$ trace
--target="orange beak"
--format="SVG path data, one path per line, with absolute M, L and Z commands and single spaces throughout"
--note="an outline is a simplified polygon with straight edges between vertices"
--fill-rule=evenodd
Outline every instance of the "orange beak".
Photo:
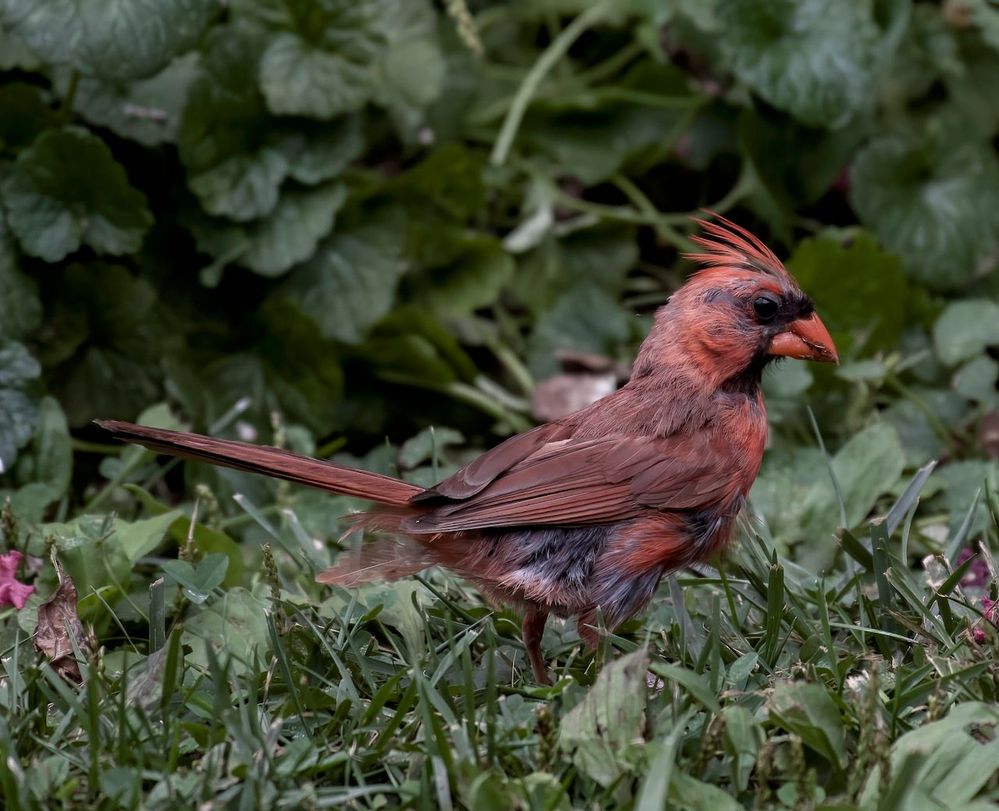
M 769 354 L 779 356 L 818 361 L 839 363 L 838 355 L 832 339 L 827 329 L 814 311 L 811 315 L 796 320 L 789 324 L 787 328 L 773 337 L 769 347 Z

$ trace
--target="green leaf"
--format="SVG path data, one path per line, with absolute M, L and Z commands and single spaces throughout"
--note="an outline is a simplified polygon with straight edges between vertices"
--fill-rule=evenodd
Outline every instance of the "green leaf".
M 0 153 L 17 151 L 27 146 L 45 129 L 54 124 L 55 116 L 40 88 L 22 82 L 11 82 L 0 87 Z
M 446 144 L 428 154 L 410 170 L 393 181 L 390 188 L 404 195 L 407 201 L 411 201 L 409 229 L 420 256 L 431 252 L 422 246 L 421 241 L 433 242 L 435 235 L 423 232 L 424 223 L 418 216 L 422 213 L 442 215 L 449 220 L 464 220 L 477 216 L 486 205 L 487 193 L 484 177 L 486 170 L 486 154 L 458 144 Z
M 902 332 L 909 324 L 909 287 L 898 257 L 881 250 L 870 235 L 860 232 L 843 241 L 825 237 L 805 239 L 799 244 L 787 265 L 803 289 L 817 302 L 823 320 L 831 332 L 841 356 L 847 356 L 856 346 L 868 354 L 893 348 Z
M 280 412 L 290 421 L 304 424 L 321 436 L 332 430 L 334 422 L 334 405 L 342 393 L 343 379 L 337 347 L 319 333 L 317 326 L 281 297 L 273 296 L 267 299 L 246 328 L 257 340 L 235 352 L 196 351 L 180 352 L 167 360 L 170 381 L 188 411 L 198 415 L 205 424 L 221 418 L 238 400 L 249 398 L 251 405 L 242 415 L 242 419 L 262 429 L 271 425 L 271 411 Z
M 224 582 L 230 559 L 224 554 L 210 553 L 194 565 L 182 559 L 164 561 L 160 566 L 168 576 L 182 587 L 185 595 L 190 601 L 197 605 L 203 604 L 211 595 L 212 590 L 218 587 Z
M 806 745 L 825 757 L 835 768 L 842 769 L 846 764 L 846 751 L 842 719 L 835 703 L 823 685 L 816 683 L 792 682 L 779 682 L 774 688 L 770 713 L 772 718 L 790 732 L 798 735 Z
M 115 525 L 121 521 L 115 522 L 108 516 L 96 516 L 82 515 L 68 523 L 43 524 L 38 528 L 47 537 L 52 537 L 62 563 L 75 584 L 81 602 L 90 597 L 88 614 L 103 614 L 103 608 L 92 599 L 94 592 L 102 592 L 113 604 L 127 586 L 131 565 L 116 537 Z
M 0 343 L 0 474 L 9 471 L 17 457 L 18 451 L 26 445 L 34 434 L 39 416 L 37 402 L 24 388 L 40 375 L 41 367 L 22 344 L 14 342 Z
M 311 189 L 290 191 L 283 194 L 275 210 L 264 219 L 242 224 L 229 223 L 219 220 L 196 219 L 191 225 L 199 250 L 208 253 L 224 264 L 234 262 L 264 276 L 276 276 L 285 273 L 294 265 L 311 257 L 320 239 L 332 230 L 336 215 L 346 199 L 346 188 L 340 183 Z
M 477 309 L 493 305 L 514 274 L 514 261 L 503 249 L 499 241 L 488 236 L 470 235 L 457 238 L 451 246 L 460 253 L 446 265 L 429 268 L 408 278 L 403 298 L 442 316 L 468 314 Z
M 405 40 L 389 49 L 384 62 L 384 83 L 403 101 L 418 107 L 429 105 L 439 96 L 443 82 L 445 67 L 444 57 L 435 39 L 414 37 Z
M 778 450 L 768 454 L 751 492 L 752 505 L 765 517 L 774 537 L 785 543 L 808 540 L 797 561 L 811 568 L 820 569 L 829 564 L 836 550 L 830 540 L 839 522 L 839 506 L 822 453 L 815 448 L 795 448 L 791 450 Z M 905 454 L 897 432 L 891 424 L 880 421 L 855 434 L 833 457 L 831 464 L 843 497 L 848 527 L 854 527 L 867 516 L 881 494 L 890 491 L 898 481 L 905 466 Z
M 744 807 L 732 797 L 729 793 L 714 785 L 702 781 L 674 768 L 671 778 L 670 789 L 670 800 L 675 807 L 697 811 L 738 811 Z
M 971 21 L 979 28 L 982 38 L 990 47 L 999 53 L 999 10 L 994 3 L 989 0 L 968 0 L 962 4 L 963 13 L 970 13 Z
M 976 733 L 981 728 L 994 727 L 999 721 L 994 704 L 974 701 L 952 705 L 945 717 L 922 725 L 902 735 L 891 748 L 891 774 L 897 774 L 907 759 L 917 754 L 925 757 L 910 782 L 915 794 L 923 800 L 919 807 L 928 808 L 936 806 L 970 808 L 971 802 L 988 783 L 999 768 L 999 746 L 994 739 L 984 738 Z M 878 794 L 878 772 L 873 770 L 859 798 L 860 804 L 867 805 L 876 801 Z
M 852 175 L 851 201 L 861 221 L 874 230 L 884 247 L 904 258 L 906 272 L 918 280 L 938 289 L 957 288 L 988 267 L 999 244 L 999 163 L 992 148 L 962 141 L 959 133 L 938 132 L 935 137 L 919 140 L 889 135 L 874 140 L 858 154 Z
M 0 211 L 0 340 L 23 338 L 40 325 L 42 317 L 42 307 L 36 283 L 29 277 L 20 271 L 17 252 L 6 226 L 2 211 Z
M 535 377 L 540 379 L 557 373 L 559 369 L 555 354 L 559 349 L 583 349 L 615 357 L 633 335 L 633 326 L 630 319 L 611 296 L 592 284 L 582 284 L 573 287 L 559 297 L 553 307 L 541 315 L 530 338 L 528 358 L 531 370 Z
M 181 118 L 187 99 L 189 90 L 199 71 L 199 58 L 197 53 L 189 53 L 175 59 L 156 75 L 137 81 L 113 80 L 90 77 L 79 78 L 73 103 L 74 110 L 88 122 L 108 128 L 118 135 L 146 146 L 155 146 L 162 143 L 173 143 L 177 141 Z M 56 73 L 55 83 L 64 101 L 71 84 L 72 72 L 66 68 Z
M 436 428 L 431 427 L 423 430 L 403 443 L 399 448 L 398 461 L 400 467 L 407 470 L 414 468 L 422 464 L 431 462 L 435 457 L 439 459 L 447 447 L 453 445 L 460 445 L 465 442 L 465 438 L 461 432 L 446 427 Z
M 337 177 L 364 149 L 364 139 L 360 116 L 349 115 L 311 129 L 306 122 L 296 123 L 294 129 L 280 139 L 279 146 L 288 164 L 289 176 L 298 182 L 308 185 L 315 185 Z
M 48 500 L 49 504 L 65 495 L 70 487 L 73 468 L 72 446 L 65 415 L 56 398 L 46 396 L 41 399 L 38 406 L 39 418 L 30 453 L 22 455 L 18 462 L 17 477 L 20 482 L 45 484 L 49 487 Z
M 996 385 L 999 380 L 999 363 L 986 355 L 979 355 L 971 360 L 957 371 L 954 380 L 954 389 L 960 395 L 976 402 L 987 408 L 993 409 L 999 406 L 999 390 Z
M 433 317 L 415 308 L 403 308 L 395 311 L 377 324 L 359 350 L 365 358 L 369 359 L 378 375 L 389 381 L 420 385 L 431 385 L 473 380 L 478 373 L 475 365 L 453 337 Z
M 101 254 L 121 255 L 137 251 L 152 221 L 144 196 L 129 185 L 124 169 L 114 159 L 105 142 L 81 129 L 48 130 L 19 156 L 4 186 L 4 195 L 9 225 L 25 252 L 54 263 L 86 244 Z
M 205 40 L 199 74 L 191 86 L 182 119 L 178 142 L 181 158 L 188 170 L 188 184 L 208 213 L 238 220 L 251 220 L 268 215 L 277 204 L 279 187 L 289 173 L 288 161 L 272 131 L 270 118 L 256 83 L 255 72 L 263 44 L 259 34 L 246 25 L 231 24 L 212 28 Z
M 642 741 L 646 706 L 646 670 L 649 654 L 642 648 L 605 665 L 585 697 L 562 718 L 559 734 L 559 746 L 570 755 L 578 769 L 603 786 L 609 786 L 623 774 L 634 771 L 643 759 Z
M 802 536 L 802 528 L 810 522 L 812 511 L 816 508 L 809 503 L 810 492 L 820 483 L 828 488 L 828 475 L 826 463 L 818 448 L 802 447 L 789 447 L 781 445 L 766 454 L 750 495 L 750 502 L 754 510 L 763 517 L 774 539 L 784 545 L 800 540 Z M 829 511 L 833 505 L 831 499 L 823 502 L 823 515 L 834 520 L 835 513 Z
M 5 31 L 0 25 L 0 69 L 5 70 L 19 69 L 27 71 L 36 71 L 42 67 L 42 61 L 26 46 L 24 42 L 9 31 Z
M 735 75 L 771 104 L 790 113 L 803 122 L 815 126 L 842 123 L 872 102 L 875 66 L 883 43 L 870 4 L 859 0 L 776 0 L 719 0 L 717 13 L 725 32 L 722 43 L 732 62 Z
M 933 328 L 934 348 L 942 361 L 951 366 L 980 354 L 989 346 L 999 345 L 999 304 L 987 299 L 968 299 L 950 303 L 937 320 Z
M 59 276 L 58 294 L 50 321 L 54 325 L 52 343 L 42 344 L 42 358 L 50 375 L 50 385 L 64 407 L 71 427 L 80 426 L 98 417 L 132 418 L 159 397 L 163 347 L 156 292 L 146 281 L 135 278 L 122 267 L 94 263 L 90 265 L 73 265 Z
M 250 592 L 242 588 L 234 588 L 190 618 L 185 623 L 182 644 L 193 646 L 193 651 L 188 657 L 188 661 L 207 668 L 206 646 L 212 646 L 218 650 L 222 665 L 229 664 L 233 675 L 258 671 L 250 669 L 262 662 L 269 655 L 270 645 L 267 621 L 267 604 L 253 596 Z
M 0 26 L 9 30 L 45 62 L 69 65 L 88 75 L 96 75 L 111 79 L 133 79 L 151 76 L 166 66 L 173 57 L 193 47 L 208 22 L 221 8 L 220 0 L 47 0 L 43 4 L 25 0 L 0 0 Z
M 280 115 L 298 115 L 327 119 L 359 109 L 370 97 L 374 78 L 373 65 L 380 56 L 384 43 L 378 3 L 347 0 L 327 0 L 317 3 L 295 0 L 284 2 L 280 0 L 244 0 L 236 3 L 236 10 L 270 31 L 259 65 L 259 83 L 271 112 Z
M 117 541 L 129 562 L 133 563 L 156 550 L 165 539 L 172 523 L 183 514 L 180 510 L 174 510 L 151 518 L 130 523 L 119 520 L 115 520 L 115 529 Z
M 867 516 L 880 494 L 889 490 L 896 484 L 904 468 L 904 453 L 896 431 L 891 426 L 884 423 L 875 423 L 853 436 L 835 455 L 832 461 L 833 472 L 839 484 L 846 508 L 848 527 L 856 526 Z M 822 484 L 830 490 L 832 485 Z
M 362 340 L 368 329 L 389 311 L 395 299 L 395 288 L 407 266 L 404 256 L 404 225 L 398 210 L 387 210 L 365 218 L 364 223 L 339 231 L 322 243 L 312 259 L 292 273 L 280 289 L 280 294 L 316 323 L 323 336 L 347 343 L 357 343 Z
M 587 186 L 606 181 L 630 159 L 661 142 L 664 134 L 668 132 L 677 124 L 680 114 L 678 110 L 641 107 L 626 105 L 612 105 L 598 111 L 580 111 L 540 113 L 530 116 L 524 125 L 524 134 L 538 150 L 548 156 Z

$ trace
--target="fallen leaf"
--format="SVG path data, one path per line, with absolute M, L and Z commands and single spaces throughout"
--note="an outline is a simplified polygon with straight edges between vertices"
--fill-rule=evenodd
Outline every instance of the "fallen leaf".
M 601 374 L 593 374 L 587 373 L 558 375 L 540 382 L 536 385 L 532 394 L 532 413 L 535 419 L 541 422 L 553 421 L 583 408 L 611 393 L 617 388 L 616 378 L 612 372 Z
M 994 459 L 999 458 L 999 411 L 992 411 L 985 415 L 982 419 L 978 427 L 978 438 L 982 446 L 989 458 Z
M 54 670 L 65 679 L 77 683 L 82 682 L 82 676 L 74 656 L 73 639 L 79 647 L 84 642 L 84 630 L 77 613 L 77 592 L 72 579 L 59 568 L 60 585 L 50 598 L 39 607 L 37 628 L 34 641 L 36 649 L 47 657 Z

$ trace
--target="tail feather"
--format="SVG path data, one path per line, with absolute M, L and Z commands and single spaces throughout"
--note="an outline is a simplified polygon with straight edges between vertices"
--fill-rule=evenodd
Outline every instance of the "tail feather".
M 120 440 L 141 445 L 158 452 L 282 479 L 328 491 L 362 498 L 382 504 L 397 506 L 407 505 L 412 497 L 423 492 L 423 488 L 391 477 L 347 467 L 331 462 L 312 458 L 277 448 L 229 440 L 217 439 L 193 433 L 158 429 L 115 420 L 98 420 L 97 424 Z
M 429 550 L 418 543 L 403 537 L 394 536 L 377 538 L 342 554 L 335 564 L 317 575 L 316 582 L 350 588 L 376 581 L 391 581 L 415 574 L 434 565 Z

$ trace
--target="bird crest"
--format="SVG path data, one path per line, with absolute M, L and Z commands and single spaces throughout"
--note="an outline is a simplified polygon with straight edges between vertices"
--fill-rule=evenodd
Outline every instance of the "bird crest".
M 785 283 L 792 279 L 783 264 L 769 248 L 749 231 L 715 212 L 705 211 L 714 220 L 693 219 L 705 234 L 692 236 L 691 240 L 707 250 L 703 252 L 683 254 L 685 257 L 704 266 L 704 271 L 719 268 L 735 268 L 768 275 L 776 278 Z

